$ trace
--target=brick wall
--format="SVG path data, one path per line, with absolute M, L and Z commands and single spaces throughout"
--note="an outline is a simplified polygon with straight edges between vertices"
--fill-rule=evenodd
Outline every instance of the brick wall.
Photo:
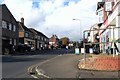
M 86 61 L 85 69 L 99 70 L 108 70 L 112 71 L 116 70 L 120 70 L 120 62 L 119 64 L 120 60 L 120 57 L 111 57 L 113 56 L 109 57 L 111 56 L 107 57 L 102 57 L 104 56 L 100 57 L 92 58 L 87 58 Z M 83 64 L 84 61 L 82 61 L 78 64 L 80 65 Z

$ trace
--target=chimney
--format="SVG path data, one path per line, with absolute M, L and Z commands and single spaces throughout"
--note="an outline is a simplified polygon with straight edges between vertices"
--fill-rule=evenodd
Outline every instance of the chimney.
M 21 20 L 21 24 L 22 22 L 24 26 L 24 18 L 22 16 Z

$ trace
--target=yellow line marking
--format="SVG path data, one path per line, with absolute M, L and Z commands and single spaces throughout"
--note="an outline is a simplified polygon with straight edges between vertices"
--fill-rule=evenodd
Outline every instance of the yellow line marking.
M 55 57 L 48 60 L 46 60 L 40 63 L 33 65 L 29 67 L 28 66 L 28 71 L 29 73 L 32 72 L 33 68 L 35 68 L 35 70 L 36 70 L 38 75 L 41 75 L 47 78 L 51 78 L 50 77 L 39 72 L 38 67 L 43 64 L 52 60 L 58 57 L 61 57 L 59 55 Z M 39 78 L 33 75 L 31 75 L 32 77 L 37 78 Z
M 34 78 L 39 78 L 33 75 L 30 75 Z
M 36 70 L 38 74 L 39 75 L 44 76 L 46 78 L 50 78 L 50 77 L 40 72 L 38 69 L 39 65 L 38 67 L 37 65 Z

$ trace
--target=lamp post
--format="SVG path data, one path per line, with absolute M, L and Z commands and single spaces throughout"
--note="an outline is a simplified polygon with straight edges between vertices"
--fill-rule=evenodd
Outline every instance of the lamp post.
M 86 54 L 85 54 L 85 49 L 84 49 L 84 68 L 86 63 Z M 80 19 L 72 19 L 72 20 L 75 20 L 80 22 L 80 25 L 81 25 L 81 20 Z M 85 43 L 83 43 L 83 46 L 85 48 Z M 81 27 L 81 26 L 80 27 Z M 83 37 L 84 38 L 84 37 Z
M 74 20 L 79 21 L 80 25 L 81 28 L 81 20 L 79 19 L 71 19 Z M 78 44 L 81 42 L 79 40 L 79 43 Z M 77 46 L 78 46 L 79 45 L 77 45 Z
M 81 27 L 81 20 L 79 19 L 71 19 L 74 20 L 79 21 Z

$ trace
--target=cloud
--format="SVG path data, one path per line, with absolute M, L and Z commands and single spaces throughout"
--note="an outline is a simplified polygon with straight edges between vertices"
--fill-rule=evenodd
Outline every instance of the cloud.
M 93 24 L 97 23 L 97 17 L 95 13 L 96 9 L 97 2 L 100 0 L 4 0 L 2 3 L 6 4 L 18 22 L 19 20 L 20 22 L 20 18 L 23 17 L 25 18 L 25 25 L 28 27 L 32 27 L 42 32 L 48 36 L 49 37 L 51 37 L 52 34 L 57 34 L 60 38 L 66 36 L 70 38 L 72 40 L 80 40 L 81 37 L 82 39 L 82 31 L 86 30 L 84 29 L 89 29 Z M 80 21 L 71 20 L 74 18 L 76 19 L 80 19 Z

